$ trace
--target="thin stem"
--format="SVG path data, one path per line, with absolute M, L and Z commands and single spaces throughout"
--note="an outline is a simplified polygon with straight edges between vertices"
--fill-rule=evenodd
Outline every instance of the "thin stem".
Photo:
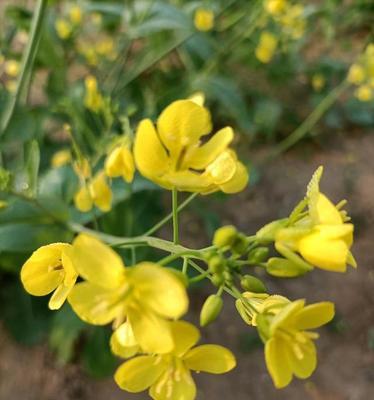
M 266 162 L 287 150 L 294 145 L 304 137 L 316 124 L 336 101 L 343 92 L 350 85 L 345 79 L 329 93 L 317 106 L 309 115 L 300 126 L 296 129 L 286 138 L 277 145 L 273 149 L 263 162 Z
M 159 222 L 142 235 L 147 236 L 151 235 L 157 231 L 168 222 L 173 218 L 173 213 L 171 212 L 164 218 Z M 183 202 L 179 205 L 177 211 L 180 212 L 199 194 L 197 193 L 193 193 Z
M 31 72 L 40 40 L 43 22 L 48 1 L 49 0 L 38 0 L 33 17 L 30 33 L 30 37 L 26 48 L 22 58 L 21 71 L 17 83 L 16 91 L 10 96 L 9 101 L 1 118 L 0 135 L 4 134 L 8 127 L 14 114 L 18 102 L 22 94 L 24 94 L 24 98 L 27 98 L 27 94 L 25 89 Z
M 179 231 L 178 212 L 178 193 L 176 188 L 173 188 L 172 193 L 172 203 L 173 223 L 173 240 L 174 244 L 178 244 L 179 242 Z
M 189 260 L 188 257 L 184 257 L 183 260 L 182 273 L 185 275 L 187 275 L 188 267 L 189 264 L 188 261 Z
M 136 256 L 136 246 L 131 246 L 131 259 L 132 265 L 135 265 L 137 261 Z

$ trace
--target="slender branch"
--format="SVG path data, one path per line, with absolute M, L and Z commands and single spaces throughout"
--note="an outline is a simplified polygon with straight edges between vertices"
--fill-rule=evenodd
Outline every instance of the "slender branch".
M 4 134 L 8 127 L 11 121 L 18 102 L 25 89 L 28 78 L 31 74 L 31 72 L 40 40 L 44 18 L 48 0 L 38 0 L 33 17 L 30 33 L 30 37 L 22 58 L 21 71 L 18 79 L 15 93 L 10 96 L 9 101 L 1 118 L 0 135 Z M 27 96 L 23 97 L 27 99 Z

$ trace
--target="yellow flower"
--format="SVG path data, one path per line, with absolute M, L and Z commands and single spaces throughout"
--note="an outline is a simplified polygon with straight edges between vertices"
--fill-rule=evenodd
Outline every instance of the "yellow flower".
M 104 212 L 107 212 L 111 210 L 112 198 L 112 193 L 111 189 L 108 184 L 106 178 L 104 171 L 100 171 L 88 184 L 84 183 L 76 194 L 74 200 L 76 208 L 82 212 L 87 212 L 91 210 L 94 205 Z
M 5 68 L 4 68 L 7 75 L 14 78 L 18 76 L 20 69 L 20 64 L 18 61 L 14 60 L 9 60 L 5 62 Z
M 210 114 L 207 109 L 189 100 L 179 100 L 168 106 L 161 114 L 157 122 L 157 130 L 149 118 L 141 121 L 137 130 L 134 146 L 134 155 L 136 166 L 142 175 L 167 189 L 175 188 L 182 191 L 209 193 L 221 190 L 226 193 L 235 193 L 244 189 L 248 181 L 248 173 L 243 164 L 238 161 L 235 152 L 227 148 L 233 139 L 234 133 L 230 127 L 223 128 L 214 135 L 205 143 L 201 144 L 201 138 L 210 133 L 212 127 Z
M 202 8 L 198 8 L 195 13 L 194 18 L 194 24 L 197 30 L 202 31 L 204 32 L 209 31 L 213 28 L 214 24 L 214 15 L 213 11 L 206 9 Z
M 70 244 L 62 243 L 55 243 L 41 247 L 33 253 L 23 266 L 21 272 L 21 280 L 26 291 L 35 296 L 43 296 L 48 294 L 54 292 L 49 302 L 49 308 L 53 310 L 58 309 L 62 306 L 75 283 L 78 275 L 76 271 L 72 260 L 71 253 L 72 248 Z
M 313 89 L 317 92 L 320 92 L 323 87 L 325 86 L 326 82 L 326 81 L 323 75 L 319 73 L 318 74 L 314 74 L 312 78 L 312 85 Z
M 273 57 L 276 50 L 277 44 L 278 42 L 276 37 L 272 34 L 269 32 L 265 31 L 263 32 L 262 32 L 260 37 L 258 46 L 256 48 L 255 53 L 256 57 L 260 62 L 265 63 L 269 63 Z
M 358 84 L 362 83 L 365 79 L 365 71 L 363 67 L 361 65 L 357 64 L 353 64 L 350 68 L 349 70 L 347 79 L 350 83 L 354 84 Z
M 288 5 L 286 0 L 266 0 L 265 3 L 265 10 L 270 14 L 274 15 L 278 15 L 282 13 Z
M 72 157 L 71 153 L 69 149 L 66 149 L 58 151 L 52 156 L 51 162 L 51 166 L 54 168 L 58 168 L 67 164 L 71 161 Z
M 93 112 L 98 113 L 101 109 L 103 105 L 103 99 L 98 89 L 97 85 L 97 81 L 95 77 L 91 75 L 90 75 L 86 77 L 85 82 L 85 86 L 86 90 L 84 100 L 84 104 L 86 108 Z
M 67 20 L 58 18 L 55 23 L 55 27 L 58 37 L 64 40 L 68 39 L 71 36 L 72 32 L 72 27 L 70 23 Z
M 86 179 L 90 177 L 91 175 L 91 167 L 89 161 L 85 158 L 81 158 L 81 159 L 74 162 L 73 165 L 74 170 L 78 177 L 82 179 Z
M 112 38 L 105 38 L 100 40 L 99 40 L 95 46 L 95 50 L 98 55 L 106 56 L 110 59 L 111 59 L 115 58 L 116 54 L 114 47 L 114 42 Z
M 194 400 L 196 396 L 196 387 L 190 371 L 205 372 L 216 374 L 226 373 L 234 368 L 236 364 L 235 356 L 227 349 L 221 346 L 208 344 L 194 347 L 200 338 L 199 330 L 188 322 L 177 321 L 170 323 L 173 338 L 175 342 L 174 350 L 166 354 L 141 355 L 123 363 L 117 370 L 115 374 L 115 380 L 120 388 L 129 392 L 136 393 L 149 389 L 149 395 L 155 400 Z
M 304 34 L 306 22 L 304 16 L 304 7 L 300 4 L 296 4 L 287 8 L 285 13 L 280 17 L 279 21 L 282 26 L 284 31 L 290 35 L 294 39 L 299 39 Z
M 78 272 L 86 281 L 76 285 L 70 294 L 68 299 L 72 307 L 79 317 L 89 323 L 96 325 L 104 325 L 114 321 L 114 326 L 120 328 L 123 323 L 129 323 L 136 342 L 145 352 L 166 353 L 172 351 L 174 343 L 170 328 L 167 320 L 180 318 L 187 310 L 188 300 L 184 286 L 175 275 L 154 263 L 146 262 L 141 263 L 132 268 L 125 268 L 121 258 L 108 246 L 96 239 L 87 235 L 81 234 L 73 242 L 73 255 L 74 263 Z
M 82 19 L 82 10 L 78 5 L 74 5 L 70 8 L 69 13 L 69 18 L 73 25 L 78 25 L 81 23 Z
M 107 176 L 112 177 L 117 177 L 122 176 L 125 181 L 129 183 L 134 179 L 135 168 L 133 156 L 129 146 L 124 144 L 118 146 L 113 149 L 107 157 L 105 163 L 105 172 Z
M 311 376 L 317 365 L 316 349 L 313 340 L 318 338 L 318 334 L 309 331 L 330 322 L 334 315 L 334 305 L 330 302 L 321 302 L 306 306 L 304 300 L 296 300 L 287 304 L 279 311 L 275 314 L 266 310 L 257 317 L 259 335 L 265 343 L 265 357 L 267 368 L 273 380 L 274 384 L 277 388 L 282 388 L 286 386 L 291 382 L 293 375 L 301 379 L 305 379 Z
M 367 102 L 372 100 L 374 98 L 374 94 L 372 89 L 369 84 L 365 84 L 358 87 L 355 92 L 355 97 L 356 95 L 357 99 L 363 102 Z

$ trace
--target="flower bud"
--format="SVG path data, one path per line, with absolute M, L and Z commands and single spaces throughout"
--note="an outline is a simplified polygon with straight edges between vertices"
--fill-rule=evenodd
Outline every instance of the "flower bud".
M 231 225 L 227 225 L 229 226 L 224 226 L 216 230 L 214 236 L 213 241 L 213 245 L 219 248 L 227 247 L 231 246 L 235 239 L 237 235 L 237 231 L 235 227 Z
M 233 278 L 229 270 L 225 270 L 223 273 L 223 275 L 224 281 L 228 283 L 232 283 L 233 279 Z
M 219 287 L 220 286 L 224 283 L 224 278 L 222 274 L 214 274 L 212 278 L 212 282 L 215 286 Z
M 242 234 L 238 234 L 234 242 L 231 247 L 233 252 L 239 255 L 241 255 L 245 253 L 248 247 L 249 242 L 246 236 Z
M 265 293 L 268 291 L 267 290 L 263 282 L 259 279 L 251 275 L 244 275 L 241 279 L 240 283 L 243 289 L 254 293 Z
M 210 295 L 206 300 L 201 310 L 200 317 L 200 325 L 203 327 L 209 324 L 215 320 L 218 316 L 221 311 L 223 306 L 223 302 L 221 297 L 217 295 Z
M 270 223 L 261 228 L 256 234 L 257 239 L 263 242 L 271 242 L 275 240 L 275 236 L 279 230 L 285 227 L 288 221 L 288 217 L 283 219 L 277 220 Z
M 266 247 L 258 247 L 250 252 L 248 256 L 248 262 L 251 264 L 261 263 L 262 262 L 268 257 L 269 253 L 269 249 Z
M 208 264 L 209 270 L 211 273 L 222 273 L 224 269 L 224 260 L 218 255 L 214 255 L 208 260 Z
M 268 260 L 266 268 L 267 271 L 270 275 L 278 277 L 295 277 L 303 275 L 311 269 L 305 268 L 302 264 L 298 264 L 289 260 L 277 257 L 273 257 Z

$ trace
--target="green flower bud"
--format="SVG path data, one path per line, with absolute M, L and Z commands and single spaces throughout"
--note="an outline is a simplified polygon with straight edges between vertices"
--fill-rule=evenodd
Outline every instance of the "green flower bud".
M 306 268 L 303 264 L 299 264 L 289 260 L 277 257 L 273 257 L 268 260 L 266 268 L 267 271 L 270 275 L 278 277 L 295 277 L 303 275 L 307 272 L 313 268 Z
M 263 262 L 268 257 L 269 253 L 269 249 L 266 247 L 258 247 L 251 251 L 248 256 L 248 261 L 250 264 L 254 264 Z
M 284 218 L 284 219 L 277 220 L 270 223 L 261 228 L 256 234 L 257 239 L 263 242 L 271 242 L 275 240 L 275 236 L 278 231 L 286 226 L 289 220 L 288 218 Z
M 217 318 L 221 311 L 223 306 L 223 301 L 221 297 L 217 295 L 210 295 L 206 300 L 201 310 L 200 317 L 200 325 L 203 327 L 209 324 L 215 320 Z
M 251 275 L 244 275 L 241 279 L 240 283 L 243 289 L 254 293 L 266 293 L 267 291 L 266 287 L 263 282 L 259 279 Z
M 229 270 L 225 270 L 223 273 L 223 277 L 225 282 L 230 283 L 233 281 L 233 278 Z
M 233 252 L 239 255 L 241 255 L 245 253 L 248 247 L 249 243 L 249 242 L 246 236 L 242 234 L 238 234 L 234 242 L 231 247 Z
M 237 235 L 237 231 L 235 227 L 231 225 L 227 225 L 229 226 L 224 226 L 216 230 L 214 236 L 213 241 L 213 245 L 219 248 L 230 247 L 234 241 Z
M 215 255 L 209 259 L 208 262 L 209 271 L 212 273 L 219 273 L 223 272 L 225 265 L 225 263 L 223 259 L 218 255 Z
M 212 277 L 212 283 L 216 286 L 218 287 L 222 285 L 224 282 L 225 281 L 223 275 L 221 274 L 214 274 Z

